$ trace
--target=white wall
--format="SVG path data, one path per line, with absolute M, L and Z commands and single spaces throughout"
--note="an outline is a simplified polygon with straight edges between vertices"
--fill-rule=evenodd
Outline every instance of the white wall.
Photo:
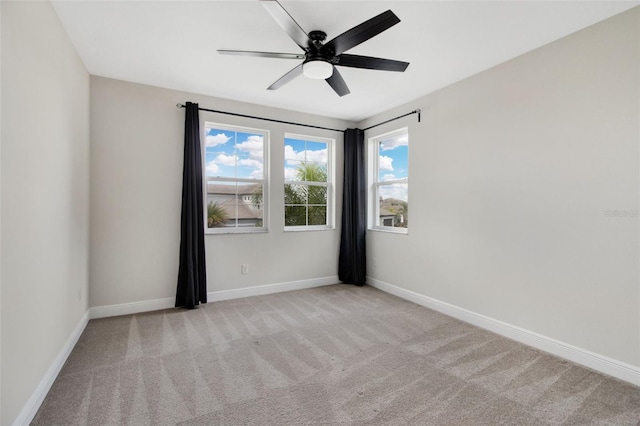
M 408 235 L 368 232 L 368 277 L 484 315 L 634 366 L 640 366 L 640 339 L 639 230 L 637 212 L 639 206 L 640 76 L 640 8 L 636 8 L 394 110 L 360 123 L 362 127 L 416 108 L 423 108 L 422 123 L 416 123 L 415 116 L 368 132 L 367 137 L 408 124 L 410 136 L 410 227 Z M 631 217 L 608 217 L 605 210 L 630 210 Z
M 2 102 L 1 214 L 2 220 L 1 269 L 2 291 L 1 304 L 2 361 L 1 368 L 2 412 L 1 425 L 11 424 L 19 415 L 81 321 L 88 309 L 89 133 L 89 76 L 74 50 L 49 2 L 23 2 L 1 1 Z
M 344 129 L 351 123 L 292 112 L 92 76 L 91 81 L 91 249 L 90 258 L 91 306 L 99 307 L 175 297 L 178 267 L 184 120 L 184 110 L 176 108 L 176 103 L 197 102 L 202 107 L 340 129 Z M 213 292 L 295 281 L 336 277 L 339 240 L 339 219 L 335 230 L 308 232 L 283 232 L 283 140 L 285 132 L 336 138 L 337 159 L 342 159 L 342 133 L 319 130 L 205 112 L 200 112 L 200 120 L 269 130 L 271 139 L 270 149 L 271 177 L 270 229 L 269 233 L 205 235 L 208 291 Z M 250 274 L 240 275 L 242 263 L 249 263 Z M 341 203 L 341 185 L 337 185 L 336 198 L 338 210 Z M 341 182 L 342 161 L 337 161 L 337 182 Z
M 2 245 L 0 242 L 0 306 L 2 306 L 2 261 L 1 263 L 2 255 Z M 0 100 L 0 166 L 2 159 L 1 155 L 2 149 L 2 103 Z M 2 185 L 1 172 L 0 175 L 0 239 L 1 241 L 2 229 L 2 211 L 1 207 L 2 193 Z M 0 366 L 2 366 L 2 316 L 0 313 Z M 2 372 L 0 367 L 0 421 L 2 420 Z M 2 56 L 0 53 L 0 99 L 2 99 Z M 0 50 L 2 45 L 2 4 L 0 4 Z

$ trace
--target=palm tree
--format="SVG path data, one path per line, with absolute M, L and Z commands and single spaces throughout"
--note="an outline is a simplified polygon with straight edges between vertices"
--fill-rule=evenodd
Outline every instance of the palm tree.
M 311 225 L 326 224 L 327 187 L 323 186 L 310 184 L 309 185 L 285 184 L 284 188 L 285 214 L 285 226 Z M 306 182 L 327 182 L 327 172 L 326 168 L 318 164 L 312 163 L 305 163 L 298 166 L 296 170 L 296 180 Z M 252 195 L 252 203 L 257 206 L 262 204 L 263 200 L 263 193 L 262 184 L 256 188 Z
M 209 228 L 220 226 L 224 224 L 228 220 L 229 216 L 225 209 L 216 202 L 209 202 L 207 208 L 207 213 L 208 217 L 207 224 Z

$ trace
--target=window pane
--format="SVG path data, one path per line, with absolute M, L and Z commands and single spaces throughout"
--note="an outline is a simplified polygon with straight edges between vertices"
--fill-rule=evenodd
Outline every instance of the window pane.
M 211 128 L 207 128 L 205 135 L 205 176 L 234 177 L 235 173 L 235 163 L 234 159 L 235 149 L 235 132 L 226 130 Z
M 256 179 L 260 180 L 263 179 L 263 159 L 258 157 L 253 156 L 246 154 L 242 154 L 237 156 L 237 177 L 245 179 Z
M 285 184 L 285 204 L 292 204 L 305 205 L 307 202 L 307 194 L 308 190 L 307 186 L 303 185 L 299 185 Z
M 262 225 L 263 210 L 257 209 L 257 206 L 245 203 L 237 203 L 237 213 L 236 218 L 238 227 L 254 227 Z
M 311 204 L 323 204 L 323 205 L 327 203 L 327 187 L 309 185 L 307 188 L 308 198 L 308 203 Z
M 304 137 L 285 136 L 284 173 L 286 182 L 300 182 L 298 183 L 285 183 L 285 226 L 327 225 L 327 211 L 329 207 L 328 197 L 330 184 L 330 175 L 329 152 L 330 144 L 329 140 L 324 141 L 320 138 L 308 137 L 312 140 L 308 140 Z M 322 185 L 312 184 L 312 182 L 322 183 Z
M 231 215 L 230 215 L 228 210 L 229 206 L 228 205 L 222 206 L 219 202 L 213 201 L 209 201 L 207 205 L 207 224 L 208 228 L 221 227 L 226 225 Z
M 263 167 L 264 163 L 264 136 L 259 134 L 221 129 L 207 126 L 205 134 L 205 176 L 232 178 L 264 179 Z
M 381 184 L 378 188 L 379 212 L 378 225 L 382 226 L 401 227 L 405 228 L 408 227 L 408 184 L 404 183 L 395 183 L 393 184 Z
M 311 182 L 327 182 L 327 163 L 307 163 L 304 167 L 305 180 Z
M 310 162 L 319 162 L 326 163 L 328 162 L 328 158 L 327 143 L 307 141 L 306 146 L 305 161 Z
M 290 160 L 305 161 L 305 153 L 306 145 L 305 141 L 288 138 L 285 138 L 285 152 L 284 156 L 285 160 Z
M 207 225 L 209 228 L 225 226 L 256 226 L 257 223 L 262 223 L 263 213 L 264 208 L 263 203 L 263 184 L 240 184 L 216 181 L 209 181 L 207 184 Z
M 285 162 L 285 167 L 284 171 L 285 177 L 285 181 L 301 181 L 305 179 L 305 175 L 304 171 L 303 162 L 299 161 L 294 161 L 290 160 Z
M 309 225 L 326 225 L 326 206 L 310 206 L 308 211 L 309 221 Z
M 264 138 L 262 135 L 247 133 L 238 133 L 238 141 L 236 145 L 236 153 L 238 160 L 238 172 L 237 177 L 244 178 L 259 179 L 263 179 L 264 149 Z
M 408 181 L 409 139 L 407 129 L 400 129 L 391 133 L 370 139 L 370 153 L 373 167 L 370 172 L 370 184 L 373 207 L 371 211 L 370 223 L 375 227 L 383 227 L 396 228 L 400 232 L 405 233 L 408 226 Z
M 214 151 L 206 151 L 206 163 L 205 168 L 206 172 L 206 176 L 220 177 L 231 178 L 235 178 L 236 157 L 234 153 L 229 153 L 218 150 Z
M 285 180 L 292 180 L 326 181 L 326 175 L 328 159 L 328 145 L 326 142 L 308 141 L 290 138 L 285 138 Z M 295 177 L 293 171 L 287 169 L 296 169 Z
M 408 175 L 408 134 L 404 133 L 383 139 L 378 142 L 378 181 L 381 182 L 392 180 L 407 179 Z
M 285 206 L 285 226 L 302 226 L 306 225 L 306 207 L 302 206 Z
M 235 177 L 235 148 L 236 132 L 232 131 L 213 128 L 207 128 L 205 139 L 205 168 L 207 176 L 228 177 Z

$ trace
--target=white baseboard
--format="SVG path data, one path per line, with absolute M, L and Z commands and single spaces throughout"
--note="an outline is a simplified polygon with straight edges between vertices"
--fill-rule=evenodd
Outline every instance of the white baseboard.
M 59 373 L 89 321 L 89 310 L 82 317 L 77 325 L 74 329 L 57 356 L 22 409 L 13 423 L 14 426 L 18 426 L 27 425 L 31 423 Z
M 91 307 L 90 310 L 90 318 L 94 319 L 146 312 L 164 309 L 173 308 L 175 304 L 175 298 L 164 298 L 162 299 L 156 299 L 140 301 L 119 304 Z
M 367 277 L 367 283 L 373 287 L 471 324 L 493 332 L 519 342 L 563 358 L 592 369 L 628 382 L 640 387 L 640 368 L 557 340 L 477 313 L 410 291 L 382 281 Z
M 216 291 L 208 293 L 208 301 L 211 302 L 235 299 L 253 296 L 263 295 L 289 291 L 298 290 L 336 284 L 340 282 L 337 276 L 326 277 L 302 280 L 258 286 L 244 288 L 231 290 Z
M 304 289 L 340 283 L 337 276 L 324 277 L 281 283 L 263 285 L 230 290 L 214 291 L 207 293 L 208 301 L 213 302 L 253 296 L 271 294 L 280 292 Z M 93 319 L 132 314 L 165 309 L 173 308 L 175 304 L 175 298 L 165 298 L 111 305 L 90 307 L 90 318 Z

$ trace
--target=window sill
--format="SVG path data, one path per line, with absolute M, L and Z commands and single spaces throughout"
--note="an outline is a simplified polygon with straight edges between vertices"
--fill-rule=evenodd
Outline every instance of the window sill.
M 372 228 L 368 228 L 368 231 L 382 232 L 387 233 L 397 234 L 404 235 L 408 235 L 408 228 L 402 228 L 380 227 L 374 227 Z
M 286 232 L 298 232 L 319 231 L 331 231 L 336 229 L 334 227 L 324 226 L 290 226 L 284 228 L 285 233 Z
M 205 229 L 205 235 L 210 235 L 233 234 L 256 234 L 267 233 L 270 231 L 267 229 L 256 229 L 254 230 L 230 228 L 231 229 L 219 228 L 215 228 L 215 231 L 211 230 Z

